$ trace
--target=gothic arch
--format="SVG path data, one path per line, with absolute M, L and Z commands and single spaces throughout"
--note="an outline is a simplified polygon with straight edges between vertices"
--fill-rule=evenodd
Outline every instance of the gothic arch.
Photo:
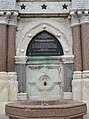
M 43 31 L 39 33 L 35 36 L 33 37 L 31 41 L 28 45 L 26 53 L 26 56 L 62 56 L 64 54 L 63 51 L 62 46 L 55 36 L 52 34 L 51 34 L 48 32 L 44 30 L 45 31 Z
M 71 55 L 71 52 L 69 48 L 69 44 L 68 44 L 66 36 L 59 30 L 52 26 L 48 24 L 41 24 L 37 26 L 29 31 L 27 31 L 29 32 L 25 34 L 27 35 L 25 35 L 23 40 L 19 43 L 16 54 L 16 56 L 26 56 L 26 53 L 29 42 L 30 43 L 34 36 L 35 36 L 41 32 L 45 30 L 47 32 L 51 34 L 57 39 L 58 39 L 58 40 L 60 43 L 63 49 L 64 56 L 66 53 L 66 51 L 64 50 L 69 49 L 68 55 Z

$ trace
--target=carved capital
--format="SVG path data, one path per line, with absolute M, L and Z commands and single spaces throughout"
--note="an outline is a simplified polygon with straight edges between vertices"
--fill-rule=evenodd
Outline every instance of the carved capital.
M 17 22 L 18 12 L 13 12 L 10 17 L 9 21 L 9 25 L 12 25 L 17 26 Z
M 61 57 L 62 61 L 65 63 L 74 63 L 74 55 L 65 55 Z
M 89 79 L 89 70 L 85 70 L 87 71 L 83 71 L 83 77 L 82 75 L 83 79 Z
M 80 16 L 80 24 L 89 23 L 89 12 L 87 10 L 83 12 Z
M 71 27 L 76 26 L 80 24 L 79 22 L 79 18 L 78 14 L 74 11 L 70 11 L 71 21 Z
M 15 56 L 15 63 L 18 64 L 26 64 L 27 58 L 27 56 Z
M 73 78 L 73 80 L 77 80 L 82 78 L 82 72 L 80 71 L 74 71 Z
M 9 16 L 8 12 L 4 12 L 0 11 L 0 24 L 8 24 L 8 19 L 9 21 L 8 16 Z
M 0 24 L 4 24 L 15 25 L 16 27 L 17 23 L 18 12 L 16 11 L 12 12 L 14 11 L 10 11 L 4 12 L 5 11 L 0 11 Z

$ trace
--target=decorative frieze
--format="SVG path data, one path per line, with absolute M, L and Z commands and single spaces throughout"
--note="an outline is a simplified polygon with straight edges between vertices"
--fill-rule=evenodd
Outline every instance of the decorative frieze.
M 28 17 L 26 16 L 30 17 L 33 16 L 31 17 L 38 16 L 36 17 L 41 16 L 43 17 L 44 15 L 44 17 L 48 15 L 53 16 L 59 16 L 57 15 L 61 16 L 65 16 L 66 15 L 67 17 L 70 7 L 70 1 L 64 1 L 60 2 L 62 1 L 58 2 L 59 1 L 54 2 L 56 1 L 50 2 L 47 0 L 44 4 L 44 1 L 38 2 L 37 0 L 36 2 L 33 0 L 32 2 L 32 0 L 28 2 L 24 1 L 25 2 L 21 1 L 17 3 L 17 8 L 19 11 L 21 16 Z

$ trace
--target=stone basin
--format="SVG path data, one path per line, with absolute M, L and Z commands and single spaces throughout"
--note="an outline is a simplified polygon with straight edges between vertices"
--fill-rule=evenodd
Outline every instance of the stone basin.
M 43 101 L 33 101 L 27 100 L 25 101 L 18 101 L 7 104 L 5 108 L 6 115 L 9 116 L 9 119 L 83 119 L 83 115 L 86 114 L 87 108 L 85 103 L 83 102 L 71 100 L 59 100 L 45 101 L 47 100 Z

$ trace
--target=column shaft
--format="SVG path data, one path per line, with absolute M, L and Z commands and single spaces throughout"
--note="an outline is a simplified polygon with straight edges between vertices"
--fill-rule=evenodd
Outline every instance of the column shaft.
M 74 59 L 74 67 L 75 69 L 73 70 L 77 71 L 81 71 L 82 69 L 82 62 L 81 49 L 81 37 L 80 33 L 81 35 L 80 29 L 80 25 L 76 25 L 78 26 L 74 26 L 72 27 L 73 41 L 73 45 Z
M 15 72 L 15 57 L 14 59 L 15 55 L 15 51 L 16 52 L 15 48 L 15 44 L 16 32 L 16 26 L 12 25 L 9 25 L 8 28 L 8 47 L 7 60 L 7 71 L 10 72 Z
M 6 71 L 6 64 L 7 50 L 7 25 L 5 24 L 0 24 L 0 72 L 5 71 Z
M 81 25 L 81 29 L 82 43 L 82 51 L 83 65 L 83 70 L 89 70 L 89 24 L 83 24 Z

